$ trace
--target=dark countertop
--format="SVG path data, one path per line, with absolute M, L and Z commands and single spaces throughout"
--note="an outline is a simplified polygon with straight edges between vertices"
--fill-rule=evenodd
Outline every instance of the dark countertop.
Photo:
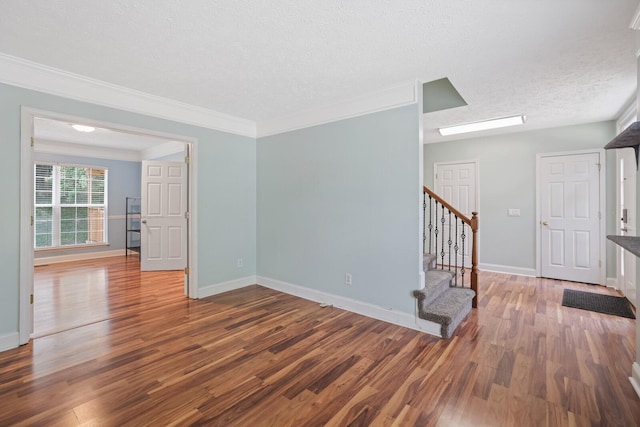
M 608 235 L 607 238 L 635 255 L 640 258 L 640 237 L 634 236 L 626 236 L 612 235 Z

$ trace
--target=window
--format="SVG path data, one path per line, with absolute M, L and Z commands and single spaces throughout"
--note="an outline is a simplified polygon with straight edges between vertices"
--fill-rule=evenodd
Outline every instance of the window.
M 98 244 L 106 244 L 107 178 L 107 169 L 101 168 L 66 165 L 36 164 L 34 170 L 34 206 L 35 210 L 34 243 L 34 249 L 51 248 Z

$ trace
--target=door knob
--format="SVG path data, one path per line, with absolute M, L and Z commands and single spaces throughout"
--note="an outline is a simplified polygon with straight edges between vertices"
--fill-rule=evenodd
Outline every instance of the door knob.
M 145 224 L 147 223 L 147 220 L 142 220 L 142 223 Z
M 541 225 L 546 226 L 548 225 L 548 222 L 547 221 L 543 221 L 542 220 Z

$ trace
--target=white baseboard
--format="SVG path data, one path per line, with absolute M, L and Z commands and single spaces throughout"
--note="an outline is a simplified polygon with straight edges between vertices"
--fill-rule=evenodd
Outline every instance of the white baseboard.
M 238 289 L 258 283 L 255 275 L 241 278 L 208 286 L 202 287 L 198 289 L 198 298 L 203 298 L 225 292 Z
M 536 277 L 536 270 L 531 268 L 526 268 L 516 267 L 501 265 L 492 264 L 480 263 L 478 267 L 480 271 L 494 272 L 498 273 L 518 275 L 523 276 Z
M 423 332 L 440 337 L 440 325 L 436 323 L 420 319 L 411 314 L 395 311 L 364 302 L 341 296 L 324 292 L 293 284 L 261 276 L 257 276 L 257 283 L 262 286 L 302 298 L 320 303 L 330 304 L 338 308 L 400 326 Z
M 0 335 L 0 351 L 3 351 L 19 347 L 19 332 L 12 332 L 4 335 Z
M 611 288 L 618 290 L 618 283 L 617 278 L 615 278 L 607 277 L 605 286 Z
M 117 249 L 115 250 L 99 251 L 65 255 L 34 258 L 34 266 L 39 266 L 58 263 L 84 260 L 104 258 L 116 256 L 121 256 L 125 254 L 124 249 Z
M 629 378 L 632 385 L 639 398 L 640 396 L 640 363 L 638 362 L 634 362 L 632 366 L 632 376 L 630 377 Z

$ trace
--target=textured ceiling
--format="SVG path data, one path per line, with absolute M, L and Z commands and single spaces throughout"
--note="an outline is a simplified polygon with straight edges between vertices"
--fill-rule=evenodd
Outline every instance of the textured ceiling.
M 42 0 L 38 1 L 2 0 L 0 4 L 0 52 L 115 84 L 259 122 L 280 118 L 298 111 L 324 105 L 412 79 L 427 81 L 448 77 L 469 105 L 425 115 L 425 138 L 431 141 L 444 140 L 436 134 L 435 127 L 515 114 L 527 114 L 527 129 L 614 119 L 634 93 L 636 85 L 635 34 L 628 27 L 639 1 L 635 0 L 355 0 L 223 1 L 201 0 Z

